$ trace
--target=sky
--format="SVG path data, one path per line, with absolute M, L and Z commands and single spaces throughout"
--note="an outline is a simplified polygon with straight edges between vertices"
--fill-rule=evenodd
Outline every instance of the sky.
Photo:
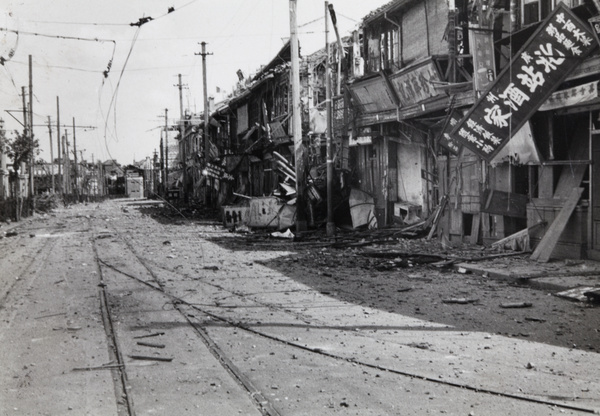
M 79 158 L 99 160 L 115 159 L 122 165 L 145 159 L 159 149 L 161 128 L 165 123 L 165 109 L 168 109 L 168 124 L 175 124 L 180 116 L 178 74 L 182 75 L 184 111 L 202 112 L 203 102 L 201 42 L 207 42 L 207 92 L 218 102 L 232 91 L 238 79 L 236 72 L 240 69 L 248 76 L 273 59 L 290 35 L 289 0 L 19 0 L 0 0 L 0 57 L 5 62 L 0 67 L 0 108 L 8 135 L 23 128 L 16 119 L 22 122 L 22 87 L 29 84 L 29 55 L 32 61 L 34 133 L 40 144 L 40 158 L 50 161 L 49 116 L 51 121 L 54 157 L 57 157 L 56 142 L 57 96 L 60 108 L 61 135 L 67 134 L 70 144 L 75 130 Z M 301 54 L 305 56 L 325 46 L 325 2 L 321 0 L 297 0 L 297 7 Z M 335 0 L 330 2 L 335 7 L 341 36 L 348 35 L 369 12 L 390 0 Z M 148 17 L 153 19 L 140 26 L 130 25 Z M 330 23 L 330 41 L 336 36 Z

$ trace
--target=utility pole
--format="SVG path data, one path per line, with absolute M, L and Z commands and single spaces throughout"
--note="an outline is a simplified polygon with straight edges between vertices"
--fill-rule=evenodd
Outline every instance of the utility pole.
M 188 203 L 187 182 L 188 181 L 187 174 L 187 158 L 188 152 L 186 140 L 185 135 L 185 127 L 183 110 L 182 83 L 182 75 L 178 73 L 178 84 L 177 84 L 179 91 L 180 117 L 179 129 L 180 133 L 181 153 L 183 172 L 182 178 L 183 184 L 183 194 L 184 202 Z
M 52 192 L 54 195 L 55 191 L 55 176 L 54 178 L 55 172 L 54 167 L 53 146 L 52 132 L 51 119 L 49 115 L 48 118 L 48 126 L 49 134 L 50 150 L 51 158 L 50 162 L 51 166 L 51 176 Z
M 329 3 L 325 0 L 325 29 L 326 59 L 325 69 L 326 77 L 326 108 L 327 126 L 326 139 L 327 193 L 327 214 L 326 233 L 329 238 L 335 236 L 335 224 L 333 220 L 333 178 L 332 133 L 332 100 L 331 71 L 330 59 L 331 57 L 331 49 L 329 41 L 329 21 L 328 17 L 329 7 Z
M 332 22 L 336 36 L 338 49 L 337 81 L 336 96 L 341 95 L 342 73 L 341 75 L 342 62 L 344 57 L 344 50 L 342 41 L 339 32 L 337 24 L 337 19 L 333 4 L 326 3 Z M 327 12 L 325 18 L 327 21 Z
M 76 136 L 75 123 L 75 119 L 74 116 L 72 119 L 73 137 L 74 166 L 75 180 L 75 192 L 77 196 L 79 193 L 79 188 L 78 181 L 79 177 L 78 162 L 77 157 Z
M 65 129 L 63 139 L 63 152 L 64 167 L 63 172 L 65 193 L 70 194 L 70 183 L 71 179 L 70 160 L 69 152 L 68 137 L 68 131 L 69 130 Z
M 212 55 L 212 53 L 206 53 L 206 42 L 201 42 L 202 52 L 196 55 L 202 55 L 203 83 L 204 112 L 204 131 L 203 144 L 205 168 L 207 167 L 209 160 L 209 151 L 210 147 L 209 134 L 209 110 L 207 82 L 206 57 L 208 55 Z M 204 202 L 206 204 L 210 203 L 209 194 L 210 190 L 210 186 L 205 186 Z M 207 177 L 207 184 L 209 179 Z
M 32 104 L 33 100 L 32 81 L 32 55 L 29 55 L 28 59 L 29 67 L 29 113 L 30 127 L 29 131 L 30 151 L 30 163 L 29 180 L 30 184 L 29 189 L 29 194 L 31 198 L 31 204 L 32 212 L 36 211 L 35 210 L 35 202 L 33 196 L 35 195 L 34 182 L 34 174 L 35 158 L 34 149 L 33 126 L 33 113 Z
M 165 190 L 167 198 L 168 196 L 168 176 L 169 172 L 168 149 L 169 144 L 168 141 L 168 110 L 169 109 L 165 108 Z
M 302 138 L 300 88 L 299 61 L 299 49 L 297 29 L 297 0 L 289 0 L 290 20 L 291 69 L 292 99 L 292 123 L 294 146 L 296 182 L 297 199 L 296 200 L 297 213 L 296 218 L 296 231 L 301 232 L 307 229 L 305 210 L 305 165 Z
M 17 205 L 16 220 L 20 222 L 22 205 L 21 184 L 21 175 L 24 175 L 24 162 L 21 162 L 19 168 L 19 173 L 16 177 L 16 183 L 15 192 L 17 199 Z M 23 109 L 24 129 L 24 133 L 25 137 L 28 137 L 28 123 L 27 108 L 25 87 L 22 85 L 22 99 Z
M 59 179 L 62 179 L 62 147 L 60 131 L 60 111 L 59 98 L 57 95 L 56 99 L 57 111 L 57 138 L 58 160 L 58 175 Z M 64 188 L 59 180 L 59 187 L 61 191 L 61 194 L 64 193 Z M 64 178 L 63 181 L 64 184 Z

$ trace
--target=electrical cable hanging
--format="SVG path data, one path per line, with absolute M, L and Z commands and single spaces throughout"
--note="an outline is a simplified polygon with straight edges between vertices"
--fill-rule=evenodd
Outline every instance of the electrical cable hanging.
M 113 46 L 112 54 L 106 69 L 103 73 L 104 77 L 108 77 L 114 58 L 116 49 L 116 41 L 112 39 L 94 38 L 81 37 L 58 35 L 47 34 L 35 32 L 22 31 L 0 27 L 0 31 L 3 31 L 9 33 L 15 33 L 17 36 L 17 40 L 19 35 L 26 35 L 58 39 L 70 40 L 83 41 L 103 43 L 106 42 L 111 42 Z M 5 60 L 0 56 L 0 64 L 4 65 Z M 77 70 L 76 68 L 70 67 L 65 67 L 62 69 L 70 69 Z
M 116 111 L 119 88 L 126 68 L 130 57 L 141 29 L 141 26 L 138 26 L 135 33 L 128 53 L 123 66 L 120 73 L 119 78 L 116 85 L 108 107 L 107 116 L 105 120 L 104 131 L 104 135 L 105 143 L 108 151 L 107 135 L 108 125 L 111 109 L 114 110 L 113 123 L 114 121 L 114 132 L 115 138 L 118 143 L 118 135 L 116 125 Z

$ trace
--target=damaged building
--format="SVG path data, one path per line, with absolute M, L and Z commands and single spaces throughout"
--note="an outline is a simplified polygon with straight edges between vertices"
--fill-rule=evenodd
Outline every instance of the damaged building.
M 595 0 L 395 0 L 366 15 L 353 36 L 332 42 L 331 58 L 322 50 L 301 58 L 302 135 L 308 171 L 306 182 L 310 203 L 305 206 L 311 226 L 323 224 L 326 193 L 326 134 L 331 133 L 333 141 L 336 225 L 382 227 L 413 224 L 438 214 L 437 233 L 448 241 L 487 244 L 506 239 L 521 250 L 537 246 L 544 256 L 600 258 L 600 170 L 594 160 L 600 153 L 600 120 L 598 36 L 600 3 Z M 211 190 L 211 204 L 218 206 L 247 206 L 251 198 L 276 198 L 276 211 L 284 205 L 294 206 L 295 189 L 294 150 L 290 121 L 291 111 L 290 42 L 255 75 L 242 81 L 234 94 L 224 103 L 211 110 L 208 158 L 204 161 L 202 124 L 189 127 L 188 139 L 187 192 L 199 196 L 203 187 Z M 369 207 L 366 221 L 348 221 L 347 214 L 354 206 Z M 332 73 L 332 112 L 326 112 L 326 69 Z

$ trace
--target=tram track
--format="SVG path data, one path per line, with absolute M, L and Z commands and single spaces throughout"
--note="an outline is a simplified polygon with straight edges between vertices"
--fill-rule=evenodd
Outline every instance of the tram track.
M 245 331 L 249 333 L 289 347 L 332 359 L 342 361 L 406 378 L 421 380 L 425 382 L 468 391 L 478 394 L 495 396 L 507 399 L 550 406 L 560 409 L 590 414 L 598 414 L 594 409 L 571 405 L 503 391 L 478 387 L 463 383 L 426 376 L 409 371 L 374 364 L 364 361 L 345 357 L 325 351 L 320 348 L 312 347 L 278 337 L 257 329 L 252 326 L 207 310 L 207 306 L 202 306 L 187 301 L 171 293 L 159 277 L 155 269 L 156 268 L 185 277 L 183 273 L 156 265 L 151 265 L 148 260 L 138 254 L 130 241 L 120 232 L 113 227 L 113 231 L 125 245 L 130 253 L 149 274 L 155 284 L 150 283 L 144 279 L 122 270 L 106 261 L 97 255 L 96 259 L 100 267 L 108 268 L 135 281 L 161 293 L 169 299 L 173 306 L 186 320 L 213 355 L 238 383 L 242 385 L 255 401 L 258 409 L 265 415 L 279 415 L 273 404 L 268 401 L 252 383 L 250 379 L 235 366 L 233 362 L 210 336 L 203 326 L 190 319 L 188 311 L 193 310 L 225 325 Z M 292 313 L 284 308 L 252 299 L 253 302 L 270 310 L 292 315 L 308 324 L 311 320 L 299 313 Z M 197 282 L 244 299 L 247 294 L 238 293 L 227 289 L 219 285 L 203 280 Z

